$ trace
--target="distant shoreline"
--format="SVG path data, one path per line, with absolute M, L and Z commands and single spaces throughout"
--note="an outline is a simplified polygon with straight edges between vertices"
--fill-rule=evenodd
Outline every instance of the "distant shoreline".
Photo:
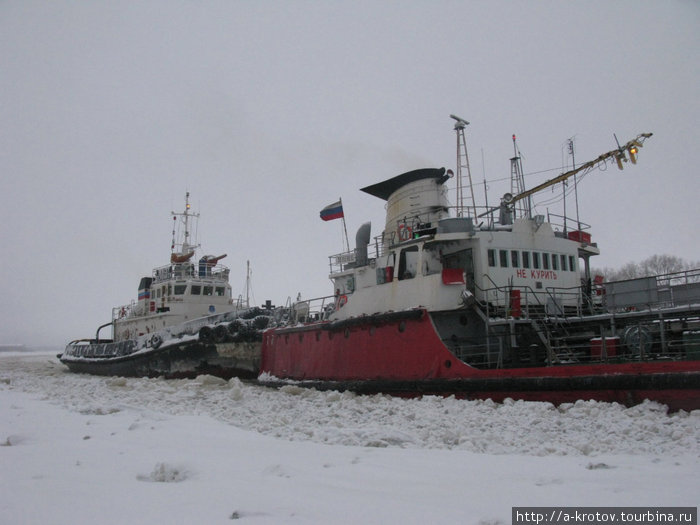
M 62 347 L 58 346 L 32 346 L 21 344 L 0 344 L 0 354 L 17 353 L 25 354 L 28 353 L 55 353 L 61 351 Z

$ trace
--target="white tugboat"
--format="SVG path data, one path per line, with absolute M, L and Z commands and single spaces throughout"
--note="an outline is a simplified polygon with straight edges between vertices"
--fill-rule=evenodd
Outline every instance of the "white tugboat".
M 234 305 L 229 278 L 229 269 L 218 262 L 228 255 L 205 255 L 195 258 L 199 245 L 193 244 L 191 231 L 200 215 L 191 211 L 188 191 L 185 201 L 185 209 L 182 213 L 171 212 L 174 224 L 171 249 L 170 264 L 153 269 L 151 276 L 141 278 L 138 289 L 138 301 L 112 309 L 112 321 L 115 341 L 121 341 L 156 333 L 158 330 L 190 320 L 215 314 L 221 314 L 237 310 L 243 305 L 238 303 Z M 178 221 L 182 230 L 178 237 Z
M 99 327 L 94 339 L 81 339 L 69 343 L 59 358 L 73 371 L 107 375 L 179 377 L 207 373 L 223 376 L 244 375 L 256 375 L 258 370 L 260 330 L 266 326 L 268 319 L 259 308 L 251 308 L 247 298 L 233 299 L 229 278 L 230 270 L 218 262 L 227 255 L 197 255 L 198 246 L 191 233 L 200 215 L 191 211 L 188 192 L 185 199 L 185 210 L 180 213 L 172 212 L 174 227 L 169 264 L 155 268 L 150 276 L 141 278 L 136 301 L 113 308 L 111 321 Z M 104 339 L 100 337 L 101 329 L 112 327 L 112 338 Z

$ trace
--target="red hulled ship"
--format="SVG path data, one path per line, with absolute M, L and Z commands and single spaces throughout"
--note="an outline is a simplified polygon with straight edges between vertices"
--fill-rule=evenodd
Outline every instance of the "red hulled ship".
M 538 192 L 609 163 L 635 162 L 638 149 L 651 134 L 643 134 L 619 147 L 526 191 L 515 138 L 511 189 L 495 208 L 476 208 L 464 136 L 466 121 L 453 116 L 458 139 L 457 206 L 449 205 L 447 183 L 454 178 L 450 170 L 430 168 L 407 172 L 361 190 L 386 202 L 386 220 L 382 233 L 373 239 L 369 222 L 357 230 L 355 249 L 330 257 L 333 293 L 327 297 L 293 302 L 277 312 L 277 326 L 264 331 L 260 381 L 272 384 L 299 380 L 312 387 L 410 395 L 430 393 L 472 398 L 544 400 L 557 403 L 588 399 L 634 404 L 650 398 L 674 409 L 700 409 L 700 270 L 614 282 L 602 282 L 591 275 L 590 258 L 600 253 L 585 223 L 562 216 L 534 214 L 531 199 Z

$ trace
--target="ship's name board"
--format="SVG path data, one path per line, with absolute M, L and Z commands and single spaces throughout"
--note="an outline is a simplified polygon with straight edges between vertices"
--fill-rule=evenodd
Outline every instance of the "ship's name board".
M 532 270 L 520 269 L 516 271 L 516 277 L 520 278 L 543 279 L 557 280 L 557 273 L 552 270 Z
M 334 256 L 336 260 L 336 264 L 346 264 L 350 263 L 355 262 L 355 252 L 353 251 Z

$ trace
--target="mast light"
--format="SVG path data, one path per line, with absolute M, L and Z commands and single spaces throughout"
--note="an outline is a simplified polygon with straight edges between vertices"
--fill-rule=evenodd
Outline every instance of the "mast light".
M 633 145 L 629 147 L 628 152 L 630 157 L 630 161 L 634 164 L 636 164 L 637 160 L 636 156 L 638 152 L 638 149 L 636 145 Z

